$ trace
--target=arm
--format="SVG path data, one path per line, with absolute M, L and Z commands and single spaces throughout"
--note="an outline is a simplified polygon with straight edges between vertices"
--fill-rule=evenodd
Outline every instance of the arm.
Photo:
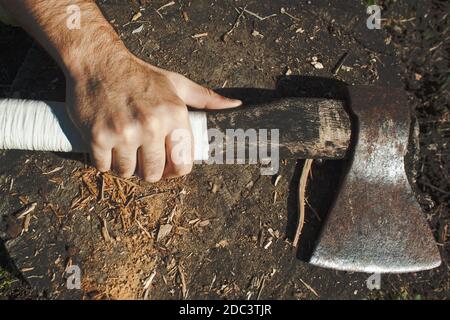
M 116 33 L 103 16 L 93 0 L 0 0 L 0 5 L 48 51 L 61 67 L 66 77 L 66 103 L 72 119 L 90 145 L 92 159 L 97 168 L 102 171 L 114 170 L 124 177 L 130 177 L 135 171 L 146 180 L 151 182 L 158 181 L 162 176 L 169 177 L 187 174 L 192 168 L 192 137 L 186 105 L 201 109 L 220 109 L 239 106 L 242 102 L 223 97 L 195 83 L 179 74 L 167 71 L 146 63 L 129 52 Z M 70 27 L 70 15 L 66 9 L 75 4 L 80 10 L 80 29 Z

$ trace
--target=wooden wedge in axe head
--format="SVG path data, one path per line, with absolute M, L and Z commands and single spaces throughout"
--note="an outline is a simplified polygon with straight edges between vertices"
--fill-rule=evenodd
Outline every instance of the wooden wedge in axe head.
M 314 265 L 342 270 L 368 272 L 410 272 L 430 269 L 440 265 L 441 258 L 431 232 L 416 200 L 405 173 L 404 160 L 410 134 L 410 110 L 403 92 L 395 89 L 364 86 L 348 87 L 349 101 L 314 98 L 288 98 L 257 105 L 208 113 L 200 112 L 190 112 L 196 160 L 211 160 L 212 155 L 208 149 L 211 139 L 210 128 L 223 133 L 235 128 L 247 133 L 260 129 L 268 131 L 276 130 L 278 134 L 267 135 L 265 141 L 276 148 L 276 157 L 271 157 L 272 161 L 282 158 L 347 159 L 348 167 L 337 196 L 325 222 L 310 261 Z M 40 101 L 8 100 L 0 100 L 0 149 L 17 149 L 68 152 L 82 152 L 88 149 L 67 115 L 63 103 L 48 103 Z M 250 133 L 243 141 L 245 153 L 235 153 L 235 135 L 230 138 L 226 133 L 221 149 L 214 148 L 214 158 L 225 155 L 230 159 L 230 150 L 237 163 L 241 163 L 255 144 L 260 144 L 260 140 L 252 142 Z

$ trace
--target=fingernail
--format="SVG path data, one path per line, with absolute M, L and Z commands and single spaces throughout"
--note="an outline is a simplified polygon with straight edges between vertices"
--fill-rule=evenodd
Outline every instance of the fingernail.
M 231 102 L 233 106 L 237 107 L 242 105 L 244 103 L 240 100 L 236 99 L 230 99 L 230 103 Z

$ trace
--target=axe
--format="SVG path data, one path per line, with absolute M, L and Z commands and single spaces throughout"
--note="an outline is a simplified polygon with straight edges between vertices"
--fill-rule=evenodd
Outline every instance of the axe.
M 195 111 L 189 113 L 194 140 L 196 160 L 208 160 L 208 139 L 207 128 L 214 128 L 223 131 L 234 128 L 246 129 L 279 129 L 278 151 L 281 158 L 348 159 L 348 167 L 337 196 L 324 224 L 309 262 L 313 265 L 340 270 L 376 273 L 393 273 L 412 272 L 430 269 L 440 265 L 441 258 L 430 229 L 410 186 L 405 172 L 404 161 L 410 134 L 410 111 L 404 92 L 389 88 L 363 86 L 348 87 L 349 101 L 313 98 L 289 98 L 242 108 L 207 113 Z M 87 150 L 82 139 L 66 113 L 63 103 L 0 99 L 0 149 L 14 149 L 67 152 L 82 152 Z

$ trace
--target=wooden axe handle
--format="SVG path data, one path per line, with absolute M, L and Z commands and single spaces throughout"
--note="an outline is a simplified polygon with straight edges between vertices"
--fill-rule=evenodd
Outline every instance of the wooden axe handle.
M 296 158 L 303 159 L 312 158 L 335 159 L 344 158 L 350 144 L 351 134 L 351 124 L 349 116 L 345 110 L 343 101 L 318 98 L 284 98 L 275 101 L 232 109 L 216 111 L 207 113 L 207 129 L 215 128 L 225 133 L 227 129 L 234 129 L 253 130 L 267 129 L 269 132 L 274 129 L 279 131 L 279 155 L 283 158 Z M 226 140 L 225 144 L 230 143 L 230 140 Z

